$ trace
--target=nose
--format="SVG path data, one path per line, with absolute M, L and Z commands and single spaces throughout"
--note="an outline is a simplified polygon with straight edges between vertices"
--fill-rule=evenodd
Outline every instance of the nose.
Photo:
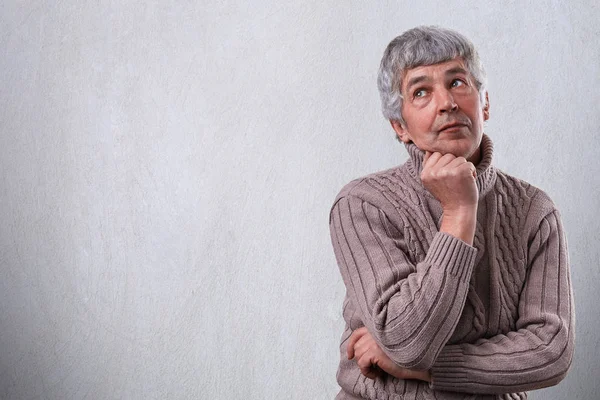
M 452 93 L 448 90 L 443 89 L 438 92 L 437 98 L 438 104 L 438 112 L 441 114 L 448 113 L 456 111 L 458 107 L 453 98 Z

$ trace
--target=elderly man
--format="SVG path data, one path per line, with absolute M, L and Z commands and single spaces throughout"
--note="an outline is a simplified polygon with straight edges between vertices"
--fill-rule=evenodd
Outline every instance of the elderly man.
M 492 166 L 493 149 L 491 138 L 482 132 L 490 111 L 484 70 L 472 42 L 457 32 L 434 27 L 417 27 L 392 40 L 383 54 L 378 80 L 383 112 L 411 157 L 405 164 L 357 179 L 346 185 L 337 196 L 330 212 L 330 229 L 334 252 L 347 290 L 342 312 L 347 325 L 340 345 L 341 357 L 337 377 L 341 390 L 336 399 L 526 399 L 526 391 L 555 385 L 565 377 L 571 363 L 574 346 L 574 310 L 566 240 L 558 210 L 545 192 Z

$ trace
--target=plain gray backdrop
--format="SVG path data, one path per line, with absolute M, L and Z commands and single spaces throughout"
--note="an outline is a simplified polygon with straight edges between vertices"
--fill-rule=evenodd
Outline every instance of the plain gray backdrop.
M 555 388 L 531 393 L 531 399 L 595 399 L 600 388 L 597 378 L 600 318 L 596 304 L 599 276 L 599 197 L 600 11 L 597 1 L 401 1 L 397 2 L 303 1 L 30 1 L 2 0 L 0 6 L 0 399 L 332 399 L 339 390 L 335 380 L 343 322 L 341 312 L 344 290 L 329 239 L 328 212 L 337 191 L 351 179 L 405 162 L 407 155 L 381 114 L 375 75 L 386 44 L 403 31 L 423 23 L 458 29 L 476 43 L 488 72 L 491 116 L 485 130 L 495 142 L 495 166 L 546 190 L 560 208 L 568 238 L 577 316 L 576 354 L 569 376 Z

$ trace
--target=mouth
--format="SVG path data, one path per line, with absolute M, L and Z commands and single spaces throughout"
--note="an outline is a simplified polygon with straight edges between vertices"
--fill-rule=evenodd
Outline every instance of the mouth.
M 442 126 L 439 130 L 439 132 L 450 130 L 454 130 L 462 128 L 462 127 L 466 127 L 466 124 L 460 123 L 453 123 Z

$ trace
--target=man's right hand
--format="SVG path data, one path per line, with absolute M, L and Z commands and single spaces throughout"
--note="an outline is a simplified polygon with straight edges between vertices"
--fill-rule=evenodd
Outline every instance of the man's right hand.
M 362 374 L 372 380 L 381 375 L 385 372 L 399 379 L 415 379 L 430 382 L 431 376 L 429 370 L 414 370 L 401 367 L 393 362 L 381 348 L 364 326 L 353 331 L 348 341 L 347 350 L 348 359 L 356 359 L 357 364 Z
M 441 203 L 443 210 L 443 217 L 440 231 L 448 233 L 472 245 L 474 236 L 477 213 L 477 206 L 479 198 L 478 189 L 476 183 L 476 169 L 474 165 L 463 157 L 456 157 L 451 154 L 432 153 L 426 152 L 424 159 L 421 179 L 425 188 Z

